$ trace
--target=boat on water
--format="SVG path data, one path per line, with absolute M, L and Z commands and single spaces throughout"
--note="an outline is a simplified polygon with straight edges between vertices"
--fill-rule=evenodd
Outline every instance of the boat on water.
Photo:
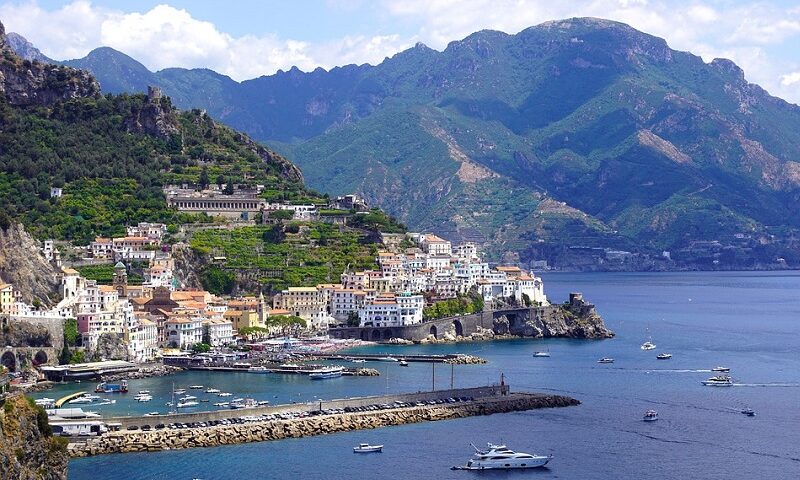
M 156 416 L 160 415 L 160 413 L 156 411 L 154 411 L 146 414 L 143 416 Z
M 399 366 L 404 367 L 408 367 L 409 365 L 409 364 L 406 360 L 402 360 L 399 362 Z
M 42 398 L 34 400 L 35 405 L 44 407 L 46 408 L 50 406 L 55 404 L 55 399 L 45 397 Z
M 174 389 L 172 393 L 180 395 L 186 393 L 186 389 Z
M 515 452 L 509 449 L 504 445 L 496 445 L 489 443 L 487 450 L 481 450 L 473 445 L 476 451 L 475 455 L 468 461 L 466 465 L 450 467 L 453 470 L 488 470 L 492 469 L 499 470 L 526 469 L 543 467 L 552 460 L 553 455 L 534 455 L 526 453 Z
M 270 373 L 270 369 L 265 366 L 252 366 L 247 369 L 248 373 L 266 374 Z
M 309 378 L 313 380 L 317 380 L 333 378 L 342 377 L 343 367 L 328 367 L 309 373 Z
M 196 401 L 188 400 L 190 401 L 180 401 L 176 404 L 176 408 L 186 408 L 193 407 L 198 405 L 200 404 Z
M 186 395 L 184 396 L 179 398 L 179 401 L 184 401 L 197 400 L 197 397 L 192 395 Z
M 646 422 L 650 422 L 657 421 L 658 419 L 658 415 L 657 411 L 651 409 L 644 412 L 643 419 Z
M 231 404 L 228 402 L 217 402 L 212 405 L 219 407 L 227 407 Z
M 387 357 L 383 357 L 377 358 L 378 361 L 393 362 L 398 362 L 398 359 L 391 356 L 385 356 Z
M 154 398 L 150 395 L 137 395 L 137 396 L 133 398 L 138 402 L 148 402 L 152 400 Z
M 204 386 L 202 385 L 191 385 L 190 384 L 189 389 L 200 390 L 204 388 Z
M 250 398 L 244 399 L 236 399 L 230 403 L 229 408 L 234 409 L 252 408 L 258 406 L 258 402 L 254 399 Z
M 351 363 L 366 363 L 366 360 L 362 359 L 353 359 L 352 358 Z
M 128 393 L 128 385 L 127 380 L 123 380 L 119 383 L 114 383 L 102 382 L 98 384 L 95 390 L 96 393 Z
M 533 357 L 540 358 L 549 357 L 551 356 L 549 350 L 547 351 L 535 351 L 532 355 Z
M 670 359 L 672 358 L 672 354 L 668 353 L 661 353 L 656 356 L 657 359 L 662 360 Z
M 731 369 L 729 367 L 717 366 L 711 369 L 712 372 L 726 373 L 730 372 Z
M 656 346 L 652 341 L 648 340 L 641 345 L 641 350 L 646 350 L 644 351 L 651 350 L 652 350 L 656 348 Z
M 209 388 L 205 390 L 205 393 L 214 394 L 215 394 L 221 393 L 221 390 L 214 388 Z
M 217 396 L 222 397 L 228 397 L 232 396 L 232 393 L 226 392 L 221 392 L 217 394 Z
M 717 376 L 713 376 L 706 380 L 701 382 L 704 386 L 727 387 L 733 386 L 732 378 L 728 375 L 719 375 Z
M 140 390 L 139 392 L 138 390 L 138 395 L 149 395 L 152 393 L 148 390 Z
M 741 413 L 747 416 L 748 416 L 752 417 L 756 415 L 755 411 L 751 408 L 748 407 L 741 410 Z
M 91 398 L 89 398 L 85 396 L 82 396 L 78 397 L 68 401 L 69 404 L 87 404 L 92 403 L 95 401 Z
M 360 443 L 358 446 L 353 448 L 354 453 L 378 453 L 382 451 L 383 445 L 371 445 L 367 443 Z
M 614 363 L 614 359 L 609 357 L 604 357 L 600 359 L 599 359 L 597 363 L 603 364 L 607 364 Z

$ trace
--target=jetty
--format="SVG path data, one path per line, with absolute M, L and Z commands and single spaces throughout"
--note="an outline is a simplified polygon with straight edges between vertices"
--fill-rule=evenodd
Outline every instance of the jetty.
M 245 409 L 140 417 L 119 417 L 103 419 L 109 426 L 114 425 L 115 430 L 93 438 L 73 438 L 68 446 L 69 456 L 76 457 L 116 453 L 155 451 L 199 447 L 207 447 L 252 442 L 277 440 L 430 421 L 435 421 L 543 408 L 565 407 L 581 404 L 578 400 L 564 396 L 538 393 L 510 392 L 507 384 L 481 387 L 331 400 L 322 400 L 310 403 L 257 407 Z
M 86 394 L 86 391 L 80 391 L 65 396 L 61 398 L 54 402 L 55 408 L 60 408 L 69 401 L 82 396 Z

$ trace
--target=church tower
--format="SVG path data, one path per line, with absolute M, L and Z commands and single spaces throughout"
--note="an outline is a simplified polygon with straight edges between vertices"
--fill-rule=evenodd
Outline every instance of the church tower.
M 126 267 L 120 260 L 114 267 L 113 282 L 113 286 L 117 291 L 120 297 L 127 297 L 127 288 L 128 284 L 127 271 Z

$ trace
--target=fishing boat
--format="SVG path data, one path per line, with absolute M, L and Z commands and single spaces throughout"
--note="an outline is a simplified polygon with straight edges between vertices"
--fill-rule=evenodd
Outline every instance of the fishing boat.
M 119 383 L 114 383 L 102 382 L 96 386 L 95 392 L 100 393 L 128 393 L 128 385 L 127 380 L 123 380 Z
M 515 452 L 502 445 L 496 445 L 489 443 L 487 450 L 480 450 L 474 446 L 476 453 L 465 465 L 451 467 L 452 470 L 499 470 L 526 469 L 543 467 L 552 460 L 553 455 L 535 455 L 524 453 Z
M 662 360 L 670 359 L 672 358 L 672 354 L 668 353 L 661 353 L 656 356 L 657 359 Z
M 656 348 L 656 345 L 649 340 L 642 344 L 640 348 L 643 350 L 647 351 L 648 350 L 652 350 Z
M 358 446 L 353 448 L 354 453 L 378 453 L 382 451 L 383 445 L 371 445 L 367 443 L 360 443 Z
M 708 380 L 700 382 L 705 386 L 722 387 L 728 387 L 733 386 L 732 378 L 728 375 L 719 375 L 709 378 Z
M 752 417 L 756 415 L 755 411 L 751 408 L 748 407 L 741 410 L 741 413 L 747 416 L 748 416 Z
M 643 420 L 646 422 L 653 422 L 658 420 L 658 415 L 657 411 L 653 410 L 646 410 L 643 416 Z
M 549 350 L 547 351 L 537 351 L 532 354 L 533 357 L 540 358 L 549 357 L 551 356 Z
M 607 364 L 614 363 L 614 359 L 609 357 L 604 357 L 600 359 L 599 358 L 598 363 L 603 364 Z
M 729 367 L 717 366 L 711 369 L 712 372 L 726 373 L 730 372 L 731 369 Z

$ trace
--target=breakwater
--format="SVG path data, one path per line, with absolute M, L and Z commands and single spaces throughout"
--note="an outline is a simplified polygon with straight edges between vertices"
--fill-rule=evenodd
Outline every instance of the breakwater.
M 308 404 L 267 407 L 272 412 L 294 413 L 309 412 L 321 405 L 325 410 L 381 404 L 390 405 L 401 403 L 407 405 L 374 411 L 368 409 L 307 416 L 302 414 L 285 418 L 273 414 L 274 419 L 191 428 L 165 429 L 146 431 L 124 429 L 69 445 L 69 453 L 73 457 L 118 453 L 155 451 L 199 447 L 206 447 L 293 438 L 430 421 L 436 421 L 507 412 L 578 405 L 579 401 L 566 396 L 532 393 L 509 393 L 506 387 L 486 387 L 473 389 L 462 389 L 387 396 L 325 401 L 324 405 Z M 216 418 L 241 416 L 253 418 L 264 414 L 255 408 L 234 412 L 211 412 Z M 160 417 L 162 422 L 187 422 L 189 417 L 197 421 L 204 417 L 208 421 L 209 415 L 188 414 Z M 159 422 L 159 417 L 119 418 L 130 426 L 147 422 L 152 425 Z M 434 403 L 433 399 L 445 399 L 454 397 L 469 399 L 452 403 Z M 477 395 L 463 396 L 477 391 Z

